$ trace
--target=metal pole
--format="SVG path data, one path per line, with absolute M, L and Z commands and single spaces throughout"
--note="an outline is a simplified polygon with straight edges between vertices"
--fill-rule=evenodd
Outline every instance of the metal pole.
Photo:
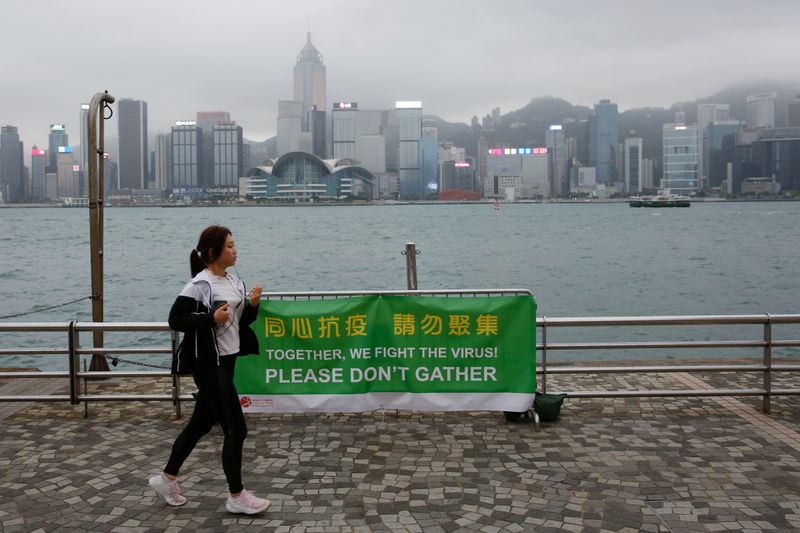
M 403 252 L 406 257 L 407 281 L 407 288 L 410 290 L 418 290 L 417 279 L 416 256 L 417 253 L 415 245 L 412 241 L 406 244 L 405 252 Z
M 79 369 L 79 362 L 77 353 L 78 345 L 78 334 L 75 330 L 75 321 L 71 321 L 69 325 L 68 334 L 69 380 L 70 402 L 73 406 L 78 404 L 79 386 L 79 381 L 78 377 Z
M 547 393 L 547 321 L 546 317 L 543 317 L 542 326 L 542 393 L 545 394 Z
M 104 144 L 104 116 L 100 119 L 99 130 L 99 148 L 98 144 L 98 135 L 97 118 L 99 113 L 104 113 L 105 105 L 100 105 L 113 103 L 116 99 L 106 92 L 102 93 L 96 93 L 92 98 L 87 119 L 88 141 L 88 173 L 89 195 L 90 251 L 92 298 L 92 321 L 97 322 L 103 322 L 103 185 L 103 172 L 102 167 Z M 109 367 L 104 355 L 100 354 L 93 354 L 90 367 L 91 371 L 108 371 Z M 93 336 L 93 348 L 103 348 L 103 331 L 94 331 Z M 98 165 L 100 169 L 98 174 Z
M 180 419 L 182 416 L 181 401 L 180 397 L 181 391 L 180 380 L 180 376 L 176 374 L 172 374 L 173 383 L 172 390 L 173 402 L 176 407 L 176 419 Z M 177 333 L 173 330 L 171 333 L 171 340 L 172 358 L 175 359 L 178 346 L 177 337 Z
M 762 402 L 762 411 L 769 415 L 771 411 L 771 388 L 772 338 L 772 330 L 771 317 L 767 313 L 767 321 L 764 325 L 763 330 L 764 339 L 765 343 L 763 355 L 763 363 L 765 367 L 763 374 L 763 387 L 765 391 Z

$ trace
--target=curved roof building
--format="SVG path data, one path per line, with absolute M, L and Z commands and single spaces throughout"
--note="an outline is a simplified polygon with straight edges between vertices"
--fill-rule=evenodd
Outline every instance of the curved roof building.
M 377 181 L 374 175 L 360 165 L 360 162 L 352 159 L 333 159 L 323 160 L 309 152 L 289 152 L 274 161 L 267 161 L 267 165 L 250 169 L 247 174 L 248 184 L 248 191 L 239 194 L 298 201 L 306 201 L 316 199 L 338 200 L 349 199 L 372 200 L 377 189 Z

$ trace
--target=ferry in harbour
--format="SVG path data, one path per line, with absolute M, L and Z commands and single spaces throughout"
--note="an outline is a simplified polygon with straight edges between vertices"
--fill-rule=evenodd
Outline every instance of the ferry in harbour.
M 629 207 L 652 207 L 656 208 L 671 207 L 691 207 L 690 198 L 687 196 L 670 194 L 668 189 L 659 190 L 657 195 L 653 196 L 644 196 L 632 197 L 629 201 Z

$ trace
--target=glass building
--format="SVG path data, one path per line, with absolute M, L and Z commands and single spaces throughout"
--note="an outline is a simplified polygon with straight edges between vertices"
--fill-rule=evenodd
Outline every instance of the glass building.
M 674 194 L 693 194 L 697 192 L 698 186 L 698 165 L 699 161 L 698 130 L 697 126 L 689 126 L 669 123 L 663 125 L 662 131 L 663 161 L 662 189 L 668 190 Z
M 356 161 L 348 159 L 323 160 L 311 153 L 303 152 L 293 152 L 282 156 L 276 162 L 269 161 L 267 165 L 249 170 L 246 177 L 240 180 L 240 196 L 250 196 L 297 202 L 311 202 L 321 200 L 339 200 L 352 199 L 373 200 L 377 182 L 376 178 Z
M 202 174 L 202 144 L 203 140 L 202 131 L 194 121 L 181 121 L 172 128 L 172 172 L 173 188 L 199 187 Z
M 618 141 L 618 106 L 605 99 L 594 105 L 594 115 L 589 118 L 589 155 L 590 165 L 596 168 L 597 183 L 608 185 L 613 185 L 616 178 L 616 152 Z
M 241 126 L 233 124 L 222 124 L 213 126 L 213 161 L 214 169 L 213 174 L 214 184 L 218 186 L 237 186 L 239 177 L 244 174 L 242 167 L 243 159 L 243 134 Z
M 399 191 L 401 198 L 414 199 L 423 199 L 426 195 L 426 187 L 422 175 L 420 165 L 420 142 L 422 131 L 422 103 L 418 101 L 398 101 L 395 108 L 398 124 L 399 145 L 398 162 Z

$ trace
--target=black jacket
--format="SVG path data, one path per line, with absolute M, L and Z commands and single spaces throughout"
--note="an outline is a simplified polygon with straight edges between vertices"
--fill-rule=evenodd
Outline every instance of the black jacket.
M 184 333 L 183 339 L 173 357 L 172 366 L 172 373 L 182 375 L 191 374 L 197 366 L 218 366 L 220 355 L 217 345 L 211 300 L 212 291 L 207 272 L 204 270 L 187 284 L 176 299 L 171 308 L 168 321 L 171 329 Z M 255 334 L 249 326 L 257 319 L 258 309 L 246 303 L 246 291 L 243 282 L 234 277 L 242 292 L 243 311 L 239 323 L 240 351 L 234 356 L 255 354 L 259 354 L 259 345 Z

